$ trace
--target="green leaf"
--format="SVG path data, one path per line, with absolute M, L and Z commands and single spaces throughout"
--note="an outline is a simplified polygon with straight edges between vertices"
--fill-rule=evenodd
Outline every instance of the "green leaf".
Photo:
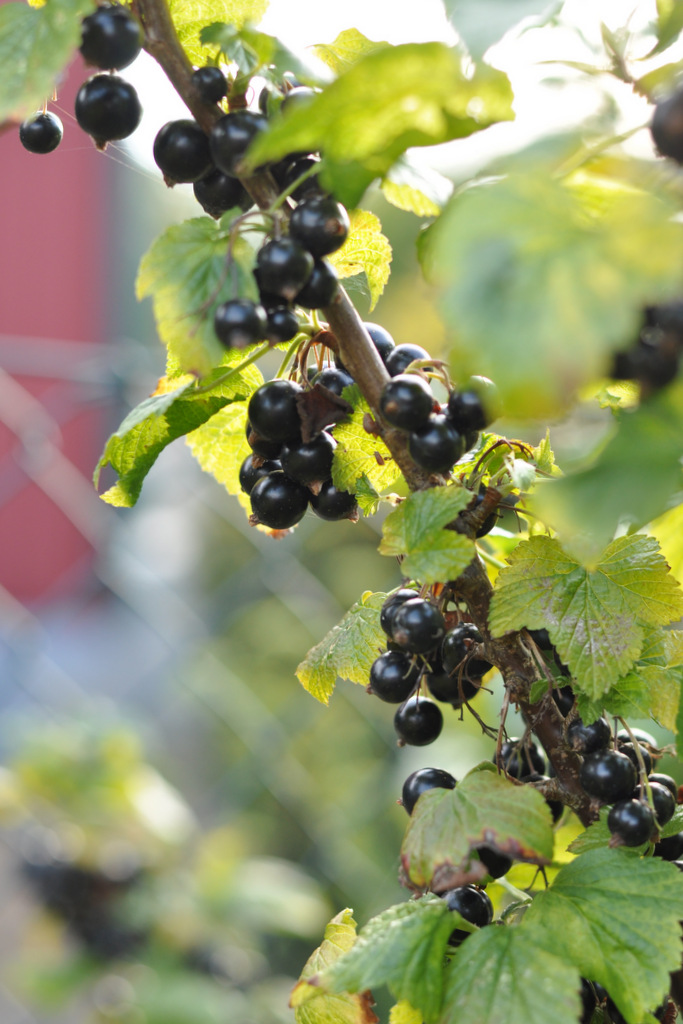
M 318 44 L 313 46 L 313 51 L 316 57 L 324 63 L 338 76 L 358 62 L 360 58 L 366 55 L 388 47 L 389 43 L 380 41 L 376 42 L 369 39 L 357 29 L 351 28 L 340 32 L 331 44 Z
M 683 504 L 678 504 L 651 524 L 648 531 L 656 537 L 660 544 L 665 558 L 671 568 L 671 572 L 679 581 L 683 583 Z
M 383 525 L 383 535 L 379 550 L 381 554 L 392 556 L 404 555 L 403 572 L 425 583 L 439 582 L 458 578 L 476 554 L 474 544 L 470 539 L 452 530 L 443 529 L 472 501 L 472 494 L 459 486 L 452 485 L 413 493 L 386 518 Z
M 484 844 L 494 845 L 496 849 L 516 859 L 538 864 L 550 863 L 553 853 L 553 835 L 550 811 L 542 795 L 530 786 L 517 786 L 497 774 L 495 770 L 471 771 L 453 790 L 433 789 L 421 795 L 412 814 L 401 851 L 403 869 L 410 883 L 417 888 L 433 887 L 440 890 L 475 881 L 482 877 L 482 864 L 471 856 L 475 847 Z
M 240 237 L 234 241 L 232 270 L 227 265 L 228 242 L 231 213 L 227 213 L 218 223 L 209 217 L 199 217 L 172 226 L 156 239 L 141 261 L 136 284 L 137 298 L 151 296 L 160 337 L 168 349 L 169 358 L 187 372 L 205 374 L 225 357 L 225 349 L 218 341 L 213 328 L 213 317 L 217 305 L 235 296 L 257 298 L 256 285 L 252 274 L 253 252 Z
M 487 928 L 468 938 L 446 969 L 446 987 L 443 1013 L 439 1024 L 549 1024 L 576 1024 L 580 1010 L 580 979 L 577 969 L 551 953 L 526 930 L 511 928 Z
M 357 386 L 344 389 L 343 397 L 353 405 L 353 413 L 349 418 L 335 426 L 334 436 L 337 441 L 333 459 L 332 478 L 335 488 L 356 493 L 358 481 L 362 479 L 379 493 L 393 486 L 401 477 L 401 472 L 382 439 L 366 432 L 363 423 L 365 415 L 371 411 Z
M 341 279 L 361 273 L 365 274 L 370 292 L 370 309 L 373 309 L 383 292 L 390 275 L 392 252 L 391 245 L 381 230 L 381 223 L 375 214 L 362 210 L 352 210 L 350 214 L 350 229 L 349 234 L 343 246 L 327 258 L 335 268 Z
M 104 501 L 119 507 L 130 507 L 136 503 L 145 477 L 164 448 L 177 438 L 194 430 L 228 404 L 249 397 L 264 379 L 254 366 L 248 366 L 204 393 L 196 394 L 194 378 L 161 379 L 156 393 L 144 401 L 129 414 L 115 433 L 109 438 L 95 470 L 94 483 L 97 488 L 101 470 L 110 464 L 119 476 L 118 481 L 101 496 Z M 211 376 L 224 378 L 227 367 L 221 367 Z M 227 357 L 236 365 L 240 354 L 235 352 Z
M 363 515 L 366 516 L 372 516 L 376 514 L 380 500 L 380 496 L 375 489 L 369 482 L 367 477 L 363 476 L 355 483 L 356 491 L 355 489 L 356 500 Z
M 583 176 L 568 184 L 558 179 L 555 166 L 539 167 L 538 161 L 507 176 L 461 190 L 420 238 L 420 254 L 426 276 L 441 289 L 442 318 L 453 327 L 459 357 L 476 365 L 476 371 L 495 378 L 508 416 L 543 417 L 560 413 L 584 384 L 606 374 L 612 354 L 637 336 L 644 306 L 678 296 L 683 269 L 683 225 L 674 221 L 676 206 L 658 190 L 657 194 L 593 182 Z
M 296 674 L 305 689 L 323 704 L 328 704 L 338 677 L 366 686 L 371 665 L 386 645 L 386 637 L 380 625 L 379 615 L 387 594 L 366 592 L 319 644 L 312 648 L 297 669 Z
M 81 41 L 81 19 L 95 8 L 92 0 L 46 0 L 42 7 L 34 7 L 22 2 L 0 5 L 0 122 L 12 118 L 20 119 L 42 107 L 43 102 L 52 96 L 59 74 L 72 58 Z
M 294 110 L 273 122 L 272 128 L 255 142 L 248 155 L 252 166 L 279 159 L 292 151 L 323 151 L 322 180 L 346 206 L 355 206 L 369 183 L 376 177 L 383 176 L 408 147 L 430 145 L 473 134 L 492 123 L 512 119 L 512 94 L 507 76 L 483 64 L 468 74 L 462 55 L 440 43 L 422 43 L 390 47 L 365 55 L 331 84 L 304 109 Z
M 683 2 L 679 0 L 657 0 L 657 11 L 658 15 L 655 26 L 657 44 L 648 56 L 662 52 L 676 40 L 683 28 Z
M 388 202 L 400 209 L 414 213 L 421 217 L 437 217 L 452 194 L 453 186 L 450 180 L 428 166 L 422 167 L 411 154 L 405 154 L 389 170 L 381 183 L 381 189 Z
M 576 966 L 582 975 L 603 985 L 630 1024 L 638 1024 L 648 1009 L 658 1005 L 670 985 L 669 972 L 679 968 L 681 958 L 680 921 L 683 917 L 683 876 L 673 865 L 658 858 L 637 859 L 622 850 L 598 849 L 581 855 L 560 870 L 551 888 L 538 894 L 526 914 L 521 930 L 527 929 L 545 944 L 546 949 Z
M 290 998 L 290 1005 L 294 1010 L 295 1024 L 374 1024 L 379 1020 L 372 1011 L 370 998 L 366 995 L 333 994 L 322 990 L 317 984 L 311 983 L 311 979 L 316 979 L 319 973 L 332 965 L 353 947 L 356 940 L 356 927 L 351 911 L 347 909 L 335 916 L 326 928 L 323 942 L 308 960 Z
M 278 81 L 285 71 L 291 71 L 304 84 L 317 85 L 320 77 L 305 63 L 275 37 L 240 24 L 213 23 L 203 28 L 200 33 L 200 40 L 203 45 L 212 48 L 217 53 L 221 53 L 231 62 L 236 64 L 241 75 L 248 78 L 257 72 L 267 79 Z
M 642 652 L 645 625 L 665 625 L 683 612 L 683 597 L 680 587 L 670 574 L 655 539 L 641 536 L 621 537 L 610 544 L 595 567 L 589 570 L 564 552 L 557 541 L 545 536 L 534 536 L 520 543 L 510 556 L 510 565 L 498 574 L 490 611 L 490 628 L 494 637 L 521 628 L 547 628 L 552 642 L 581 690 L 594 700 L 605 694 L 621 675 L 625 674 Z
M 360 930 L 355 947 L 320 977 L 321 984 L 334 990 L 356 992 L 386 984 L 396 999 L 404 999 L 421 1012 L 426 1024 L 436 1021 L 441 1008 L 443 985 L 443 959 L 450 934 L 463 920 L 451 912 L 444 901 L 430 896 L 392 907 L 372 919 Z
M 423 1017 L 420 1011 L 415 1010 L 407 1001 L 403 1000 L 392 1006 L 389 1015 L 389 1024 L 423 1024 Z
M 239 472 L 242 462 L 253 452 L 246 441 L 247 402 L 235 402 L 218 411 L 202 425 L 187 435 L 186 442 L 203 470 L 211 474 L 232 495 L 236 495 L 248 515 L 251 511 L 251 503 L 249 497 L 242 491 L 239 479 Z
M 240 29 L 247 23 L 256 24 L 261 20 L 269 5 L 269 0 L 169 0 L 170 13 L 180 42 L 191 63 L 203 66 L 207 61 L 207 48 L 199 39 L 202 29 L 217 22 L 223 22 Z
M 638 529 L 663 513 L 683 486 L 681 459 L 683 455 L 683 384 L 676 383 L 663 389 L 634 410 L 622 410 L 615 421 L 613 435 L 590 466 L 557 480 L 550 481 L 538 490 L 533 500 L 533 510 L 558 531 L 565 547 L 582 558 L 594 558 L 613 537 L 618 526 Z
M 561 0 L 553 2 L 546 0 L 444 0 L 447 16 L 474 58 L 478 58 L 507 32 L 525 18 L 534 17 L 534 26 L 546 24 L 562 5 Z

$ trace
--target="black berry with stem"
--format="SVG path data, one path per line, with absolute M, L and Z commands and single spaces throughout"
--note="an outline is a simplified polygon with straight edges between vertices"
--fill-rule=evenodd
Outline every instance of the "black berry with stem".
M 220 342 L 227 348 L 241 349 L 264 339 L 267 331 L 267 314 L 261 305 L 246 299 L 234 299 L 223 303 L 217 307 L 214 317 L 214 330 Z
M 676 802 L 678 798 L 678 785 L 672 777 L 662 773 L 652 773 L 648 775 L 648 780 L 650 783 L 655 782 L 667 788 L 671 793 Z
M 336 488 L 330 479 L 323 483 L 318 493 L 311 495 L 310 500 L 312 509 L 318 517 L 327 521 L 339 521 L 343 519 L 358 518 L 358 505 L 354 494 Z
M 590 795 L 605 803 L 610 803 L 627 799 L 633 791 L 637 783 L 637 772 L 632 762 L 625 754 L 612 750 L 606 750 L 587 755 L 581 765 L 579 778 L 583 789 Z
M 683 831 L 672 836 L 661 839 L 654 845 L 654 854 L 667 861 L 676 861 L 683 856 Z
M 189 119 L 181 119 L 168 122 L 157 133 L 153 147 L 154 160 L 161 171 L 167 184 L 195 182 L 210 170 L 212 166 L 211 156 L 207 137 L 196 121 Z
M 643 746 L 639 744 L 635 747 L 633 743 L 623 741 L 618 743 L 618 747 L 619 751 L 627 756 L 632 762 L 637 772 L 640 772 L 641 758 L 645 770 L 645 774 L 650 774 L 652 767 L 652 759 L 648 750 Z
M 625 799 L 614 803 L 608 815 L 607 823 L 612 836 L 622 845 L 633 847 L 648 842 L 656 827 L 656 822 L 652 809 L 646 804 L 636 799 Z
M 308 505 L 309 493 L 306 488 L 292 480 L 283 471 L 275 471 L 264 477 L 255 484 L 250 495 L 253 514 L 257 517 L 259 523 L 271 529 L 282 530 L 291 528 L 302 519 Z
M 384 387 L 380 395 L 379 406 L 382 416 L 389 425 L 402 430 L 409 431 L 420 430 L 428 421 L 434 405 L 434 398 L 428 383 L 422 378 L 413 374 L 403 374 L 392 378 Z
M 195 197 L 207 214 L 217 219 L 229 210 L 236 208 L 245 211 L 253 205 L 253 201 L 238 179 L 227 175 L 215 167 L 192 185 Z
M 306 283 L 294 300 L 300 306 L 310 309 L 318 309 L 330 304 L 338 291 L 339 279 L 336 271 L 329 262 L 323 259 L 315 260 L 312 271 Z
M 662 827 L 670 821 L 676 809 L 676 799 L 668 788 L 656 782 L 650 781 L 650 791 L 656 820 L 659 827 Z
M 445 770 L 436 768 L 424 768 L 414 772 L 405 780 L 402 790 L 401 802 L 408 814 L 412 813 L 418 798 L 425 792 L 433 788 L 454 789 L 458 783 L 455 777 Z
M 450 393 L 447 406 L 447 415 L 458 431 L 464 433 L 471 431 L 477 432 L 485 428 L 489 422 L 486 412 L 479 396 L 475 391 L 466 390 L 462 391 L 454 391 Z
M 420 676 L 420 664 L 403 651 L 386 651 L 377 658 L 373 663 L 370 670 L 369 685 L 371 692 L 385 702 L 399 704 L 403 703 L 413 692 Z
M 288 190 L 302 175 L 319 167 L 320 161 L 316 156 L 301 156 L 287 163 L 277 182 L 282 190 Z M 319 197 L 326 194 L 320 185 L 318 174 L 312 173 L 307 177 L 290 193 L 295 200 L 300 201 L 308 198 Z
M 404 373 L 409 365 L 416 360 L 429 360 L 430 356 L 428 352 L 420 346 L 413 344 L 402 344 L 394 347 L 388 354 L 384 360 L 387 371 L 393 377 Z
M 288 301 L 293 300 L 301 290 L 309 278 L 313 269 L 314 261 L 312 256 L 301 244 L 291 237 L 285 237 L 280 239 L 275 239 L 262 246 L 258 253 L 256 263 L 259 287 L 271 294 L 281 296 Z
M 408 698 L 405 703 L 398 708 L 394 717 L 394 726 L 399 738 L 403 743 L 416 746 L 428 745 L 438 738 L 443 726 L 443 716 L 437 704 L 427 698 L 417 695 Z
M 87 80 L 77 92 L 75 103 L 75 116 L 80 127 L 88 134 L 92 136 L 99 148 L 103 148 L 108 141 L 122 140 L 132 134 L 138 126 L 142 115 L 142 110 L 137 93 L 132 85 L 116 75 L 98 74 Z
M 594 722 L 586 725 L 579 719 L 574 720 L 567 729 L 567 738 L 571 746 L 579 753 L 586 754 L 607 748 L 610 744 L 611 738 L 611 729 L 606 719 L 601 717 Z
M 434 649 L 441 641 L 445 633 L 445 622 L 442 614 L 437 607 L 425 599 L 414 597 L 400 605 L 393 618 L 392 627 L 392 639 L 402 648 L 414 653 L 426 653 Z
M 337 367 L 325 367 L 315 374 L 312 379 L 312 385 L 319 384 L 341 397 L 344 388 L 354 384 L 354 379 L 348 372 Z
M 209 65 L 196 69 L 192 75 L 192 81 L 205 102 L 211 104 L 217 103 L 227 95 L 228 84 L 225 76 L 218 66 Z
M 661 155 L 672 158 L 679 164 L 683 163 L 683 88 L 678 88 L 674 93 L 657 103 L 650 128 L 653 140 L 657 149 Z
M 261 478 L 281 468 L 280 462 L 275 460 L 265 459 L 259 456 L 253 454 L 248 456 L 241 465 L 239 472 L 239 480 L 242 491 L 249 495 L 253 488 Z
M 290 221 L 290 234 L 294 237 L 314 256 L 318 258 L 331 254 L 340 248 L 347 238 L 350 226 L 348 214 L 343 206 L 330 197 L 313 197 L 301 201 L 293 211 Z
M 477 852 L 481 861 L 491 878 L 496 879 L 501 877 L 508 873 L 512 866 L 513 860 L 508 856 L 488 846 L 482 846 L 477 848 Z
M 268 122 L 265 116 L 245 110 L 240 110 L 223 116 L 214 123 L 209 137 L 211 153 L 215 164 L 226 174 L 237 176 L 244 156 L 254 139 L 267 130 Z
M 416 598 L 418 595 L 414 589 L 405 588 L 401 588 L 387 598 L 383 604 L 380 614 L 380 625 L 387 636 L 391 639 L 393 638 L 393 624 L 396 613 L 402 604 L 409 600 Z
M 465 885 L 445 892 L 442 897 L 450 910 L 456 912 L 466 921 L 480 928 L 488 926 L 493 918 L 493 906 L 490 899 L 484 890 L 471 885 Z M 462 929 L 454 929 L 449 938 L 449 944 L 458 945 L 470 934 Z
M 495 758 L 495 763 L 502 768 L 511 776 L 518 779 L 535 775 L 542 776 L 546 768 L 546 761 L 539 747 L 534 740 L 528 739 L 523 742 L 518 738 L 512 737 L 502 743 L 499 754 Z
M 297 442 L 283 445 L 280 457 L 283 469 L 291 478 L 304 485 L 323 482 L 330 479 L 333 456 L 337 443 L 329 433 L 323 431 L 309 442 Z
M 287 441 L 294 442 L 300 439 L 301 423 L 296 402 L 302 391 L 301 386 L 291 380 L 277 379 L 264 383 L 252 394 L 248 407 L 248 417 L 254 431 L 264 439 L 283 443 Z
M 254 453 L 266 459 L 279 459 L 282 443 L 281 441 L 273 441 L 265 439 L 254 430 L 250 422 L 247 420 L 245 428 L 245 432 L 248 443 Z
M 632 743 L 633 740 L 640 744 L 657 748 L 657 742 L 652 734 L 640 728 L 635 727 L 629 731 L 625 729 L 620 729 L 617 733 L 617 743 Z
M 293 310 L 285 306 L 278 306 L 268 311 L 267 316 L 267 325 L 266 338 L 273 344 L 278 344 L 291 340 L 298 333 L 299 327 L 299 322 L 297 317 Z
M 483 639 L 480 632 L 473 623 L 461 622 L 445 635 L 441 649 L 441 654 L 444 670 L 450 675 L 459 674 L 461 667 L 463 678 L 479 679 L 493 668 L 492 664 L 484 659 L 469 657 L 473 645 L 482 643 Z
M 38 111 L 22 122 L 19 128 L 19 138 L 22 145 L 27 151 L 38 154 L 46 154 L 55 150 L 62 140 L 63 136 L 63 127 L 61 119 L 51 112 Z
M 126 7 L 120 5 L 104 4 L 82 20 L 80 53 L 87 64 L 106 70 L 124 68 L 133 62 L 140 52 L 143 40 L 142 28 Z
M 424 679 L 433 697 L 440 702 L 449 703 L 456 709 L 461 707 L 463 703 L 471 700 L 480 692 L 481 684 L 479 680 L 473 681 L 466 678 L 464 674 L 457 673 L 447 674 L 441 663 L 430 664 L 429 671 L 425 674 Z
M 432 414 L 424 426 L 408 435 L 408 450 L 411 457 L 418 466 L 430 473 L 446 474 L 464 453 L 464 439 L 443 414 Z

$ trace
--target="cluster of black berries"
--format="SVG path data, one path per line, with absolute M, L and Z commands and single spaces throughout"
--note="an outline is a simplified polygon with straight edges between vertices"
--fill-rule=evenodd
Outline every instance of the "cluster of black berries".
M 81 128 L 93 138 L 98 148 L 104 148 L 107 142 L 127 138 L 138 126 L 143 112 L 135 88 L 119 76 L 112 74 L 96 74 L 82 85 L 77 94 L 75 105 L 76 120 Z M 143 39 L 142 27 L 124 6 L 105 3 L 90 15 L 83 19 L 80 51 L 87 64 L 108 71 L 124 69 L 139 55 Z M 53 151 L 59 144 L 63 136 L 62 122 L 55 114 L 39 110 L 20 125 L 19 135 L 22 145 L 31 152 L 44 154 Z
M 455 390 L 450 393 L 447 404 L 442 408 L 435 400 L 429 385 L 423 377 L 402 371 L 392 375 L 392 380 L 386 384 L 381 394 L 379 406 L 383 417 L 389 425 L 408 433 L 408 449 L 412 459 L 419 467 L 430 473 L 443 474 L 448 473 L 465 452 L 476 445 L 479 433 L 493 421 L 489 411 L 485 408 L 481 395 L 473 389 Z M 426 355 L 412 357 L 419 359 L 430 358 Z
M 615 355 L 611 372 L 612 378 L 619 380 L 632 380 L 638 382 L 649 393 L 670 384 L 678 374 L 680 358 L 683 347 L 683 302 L 672 302 L 646 308 L 641 329 L 637 341 L 630 349 L 619 352 Z

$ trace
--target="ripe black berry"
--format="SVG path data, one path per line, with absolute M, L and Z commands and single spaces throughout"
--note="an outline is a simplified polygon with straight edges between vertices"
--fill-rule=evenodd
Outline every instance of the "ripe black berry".
M 280 174 L 276 178 L 278 184 L 282 190 L 287 190 L 306 172 L 320 166 L 320 160 L 315 156 L 302 156 L 292 160 L 287 161 Z M 317 174 L 312 174 L 300 183 L 290 194 L 295 200 L 300 201 L 308 198 L 319 197 L 325 194 L 320 185 Z
M 493 906 L 490 899 L 484 890 L 471 885 L 457 887 L 444 893 L 443 897 L 449 909 L 456 912 L 466 921 L 480 928 L 488 926 L 493 918 Z M 470 934 L 460 929 L 455 929 L 449 938 L 449 944 L 457 945 Z
M 312 385 L 319 384 L 327 388 L 334 393 L 341 396 L 343 389 L 354 384 L 354 380 L 348 372 L 337 367 L 325 367 L 312 378 Z
M 655 845 L 654 850 L 654 854 L 667 861 L 676 861 L 683 856 L 683 831 L 672 836 L 661 839 Z
M 82 35 L 80 51 L 87 64 L 106 70 L 124 68 L 133 62 L 141 50 L 143 39 L 143 33 L 140 25 L 124 6 L 105 4 L 83 19 L 81 27 Z
M 498 766 L 504 768 L 507 773 L 514 778 L 520 779 L 524 777 L 542 776 L 546 768 L 546 761 L 538 745 L 532 739 L 527 739 L 524 743 L 518 738 L 512 737 L 503 743 L 500 750 L 500 756 L 495 759 Z
M 482 846 L 477 848 L 480 860 L 486 869 L 491 878 L 496 879 L 506 874 L 512 866 L 512 858 L 488 846 Z
M 629 733 L 626 729 L 622 729 L 617 732 L 617 741 L 619 744 L 624 743 L 632 743 L 631 737 L 640 744 L 657 748 L 657 742 L 652 734 L 641 728 L 636 727 L 631 729 Z
M 683 89 L 679 88 L 671 95 L 656 105 L 651 126 L 651 134 L 656 147 L 662 156 L 670 157 L 680 164 L 683 163 Z
M 199 180 L 194 182 L 193 189 L 195 197 L 207 214 L 217 219 L 225 212 L 236 207 L 245 211 L 253 205 L 253 201 L 238 179 L 225 174 L 217 168 L 213 168 Z
M 402 374 L 394 377 L 385 385 L 380 396 L 379 406 L 383 417 L 389 425 L 402 430 L 410 431 L 419 430 L 427 424 L 434 404 L 434 398 L 428 383 L 424 379 L 413 374 Z
M 605 803 L 610 803 L 627 799 L 633 791 L 637 783 L 637 773 L 633 764 L 625 754 L 612 750 L 606 750 L 587 755 L 580 768 L 580 782 L 585 791 Z
M 287 92 L 281 105 L 281 111 L 284 113 L 290 113 L 294 110 L 309 106 L 317 94 L 317 90 L 306 86 L 296 86 Z
M 342 246 L 348 235 L 350 224 L 348 215 L 344 207 L 333 199 L 328 197 L 313 197 L 300 202 L 293 211 L 290 222 L 290 233 L 314 256 L 318 258 L 331 254 Z
M 256 263 L 259 288 L 273 295 L 281 296 L 288 301 L 293 300 L 301 290 L 309 278 L 314 264 L 313 257 L 301 244 L 291 237 L 286 237 L 279 239 L 275 239 L 262 246 L 258 253 Z
M 267 440 L 282 442 L 300 439 L 301 423 L 297 406 L 297 399 L 302 391 L 301 386 L 290 380 L 276 379 L 264 383 L 252 394 L 248 407 L 248 417 L 254 431 Z
M 272 472 L 281 469 L 281 464 L 275 460 L 265 460 L 261 457 L 254 454 L 248 456 L 241 465 L 239 472 L 239 480 L 242 491 L 249 495 L 253 488 L 260 479 Z M 255 465 L 255 461 L 259 464 Z
M 116 75 L 98 74 L 86 81 L 78 91 L 75 102 L 75 116 L 80 127 L 93 138 L 100 149 L 109 141 L 120 140 L 132 134 L 138 126 L 142 115 L 142 109 L 136 91 L 132 85 Z
M 196 121 L 189 119 L 182 119 L 168 122 L 157 133 L 153 147 L 154 160 L 161 171 L 167 184 L 196 182 L 212 167 L 208 139 Z
M 401 802 L 408 814 L 412 814 L 415 804 L 422 793 L 434 788 L 453 789 L 458 785 L 456 779 L 447 771 L 436 768 L 424 768 L 414 772 L 405 780 L 402 790 Z
M 430 744 L 440 735 L 443 724 L 443 717 L 438 705 L 427 698 L 420 696 L 412 696 L 402 705 L 398 709 L 394 717 L 394 726 L 400 740 L 409 745 L 421 746 Z
M 283 471 L 275 471 L 264 477 L 256 483 L 251 492 L 252 511 L 261 524 L 272 529 L 281 530 L 291 528 L 302 519 L 308 505 L 309 493 L 307 489 L 293 481 Z
M 650 781 L 650 789 L 655 816 L 658 826 L 662 827 L 670 821 L 676 809 L 676 799 L 667 787 L 656 782 Z
M 265 116 L 245 110 L 239 110 L 221 117 L 214 123 L 209 137 L 211 153 L 215 164 L 226 174 L 237 176 L 240 164 L 248 148 L 255 138 L 266 130 L 268 122 Z
M 305 308 L 312 309 L 322 308 L 330 303 L 336 294 L 339 286 L 339 280 L 336 270 L 325 259 L 315 260 L 311 274 L 303 288 L 297 295 L 294 301 L 299 305 Z
M 370 670 L 369 685 L 371 692 L 387 703 L 403 703 L 412 693 L 417 683 L 420 673 L 420 665 L 403 651 L 386 651 L 377 658 L 373 663 Z
M 579 753 L 588 754 L 609 747 L 611 738 L 611 729 L 606 719 L 600 718 L 588 725 L 584 725 L 580 719 L 573 721 L 568 728 L 567 737 L 570 744 Z
M 396 613 L 401 605 L 408 600 L 418 597 L 416 590 L 405 588 L 401 588 L 386 599 L 382 607 L 380 614 L 380 623 L 381 627 L 387 636 L 391 639 L 393 638 L 393 624 Z
M 676 802 L 678 798 L 678 788 L 677 784 L 673 778 L 665 774 L 659 773 L 652 773 L 647 777 L 650 783 L 655 782 L 666 787 L 671 793 Z
M 343 490 L 339 490 L 333 485 L 332 480 L 324 482 L 319 492 L 310 496 L 311 506 L 317 516 L 327 521 L 336 521 L 357 517 L 358 507 L 355 495 Z
M 650 774 L 652 767 L 652 759 L 648 750 L 643 746 L 638 743 L 637 748 L 633 743 L 629 742 L 618 741 L 618 747 L 619 751 L 627 756 L 632 762 L 638 773 L 640 770 L 640 765 L 639 754 L 642 759 L 646 774 Z
M 279 344 L 290 340 L 295 337 L 299 329 L 299 322 L 297 316 L 292 310 L 285 306 L 278 306 L 268 311 L 267 316 L 267 328 L 266 335 L 271 344 Z
M 464 433 L 471 431 L 477 432 L 484 429 L 490 421 L 479 395 L 473 390 L 453 391 L 449 396 L 447 410 L 448 417 L 459 432 Z
M 478 680 L 493 667 L 492 663 L 480 658 L 471 658 L 467 659 L 473 645 L 482 643 L 483 639 L 477 627 L 472 623 L 461 622 L 449 631 L 444 638 L 441 650 L 441 655 L 445 671 L 450 675 L 456 676 L 462 674 L 463 679 Z
M 265 439 L 255 431 L 253 429 L 248 419 L 245 428 L 245 434 L 249 445 L 255 453 L 263 458 L 270 459 L 279 459 L 282 443 L 281 441 L 273 441 Z
M 402 344 L 394 347 L 388 354 L 385 359 L 385 365 L 388 372 L 392 377 L 404 373 L 409 365 L 416 360 L 429 360 L 430 357 L 428 352 L 420 346 L 412 344 Z
M 283 469 L 291 478 L 304 485 L 330 480 L 333 455 L 337 443 L 329 433 L 323 431 L 309 442 L 295 442 L 283 445 L 280 457 Z
M 23 147 L 30 152 L 38 154 L 46 154 L 55 150 L 63 138 L 63 126 L 60 118 L 50 112 L 38 111 L 22 122 L 19 128 L 19 138 Z
M 479 693 L 481 686 L 480 680 L 472 681 L 467 679 L 465 675 L 455 672 L 451 674 L 446 673 L 440 658 L 433 655 L 430 658 L 429 672 L 425 674 L 424 679 L 433 697 L 438 701 L 449 703 L 455 708 L 460 708 L 465 701 L 470 701 Z
M 193 82 L 204 101 L 211 104 L 218 103 L 227 93 L 227 81 L 222 71 L 216 66 L 207 65 L 199 68 L 194 71 L 192 77 Z
M 392 638 L 402 648 L 414 653 L 426 653 L 436 647 L 445 634 L 445 622 L 442 614 L 432 603 L 417 596 L 400 605 L 394 616 L 392 626 Z
M 561 714 L 566 717 L 573 707 L 575 701 L 574 692 L 571 686 L 565 686 L 559 689 L 554 688 L 552 692 L 552 697 Z
M 607 821 L 610 832 L 621 841 L 621 845 L 630 846 L 638 846 L 648 841 L 656 827 L 655 817 L 650 807 L 646 804 L 634 799 L 626 799 L 616 802 L 610 810 Z
M 379 354 L 382 361 L 386 363 L 386 359 L 396 346 L 393 338 L 387 330 L 380 325 L 370 322 L 365 322 L 364 326 L 368 332 L 373 343 Z
M 462 455 L 465 449 L 463 438 L 443 414 L 432 414 L 424 427 L 411 433 L 408 438 L 408 450 L 414 462 L 427 472 L 443 474 L 448 472 Z
M 267 327 L 267 318 L 266 313 L 262 306 L 250 300 L 242 299 L 234 299 L 221 304 L 217 307 L 214 317 L 214 328 L 219 341 L 228 348 L 241 349 L 265 338 Z

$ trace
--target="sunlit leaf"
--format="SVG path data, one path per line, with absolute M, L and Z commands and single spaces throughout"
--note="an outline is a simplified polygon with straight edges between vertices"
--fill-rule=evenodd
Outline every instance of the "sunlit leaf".
M 335 488 L 355 493 L 359 481 L 364 479 L 375 491 L 379 493 L 393 486 L 401 477 L 401 472 L 383 441 L 365 430 L 363 422 L 365 416 L 369 411 L 369 405 L 362 397 L 358 388 L 345 389 L 344 396 L 354 407 L 352 415 L 334 427 L 334 436 L 337 441 L 333 460 L 332 477 Z
M 402 566 L 404 573 L 425 583 L 433 583 L 457 578 L 472 560 L 475 554 L 473 541 L 461 534 L 444 528 L 472 501 L 472 494 L 462 487 L 450 486 L 434 488 L 409 495 L 384 521 L 380 553 L 392 556 L 404 555 Z
M 369 39 L 357 29 L 351 28 L 340 32 L 331 44 L 318 44 L 313 47 L 313 51 L 316 57 L 324 63 L 338 76 L 347 70 L 366 54 L 372 53 L 390 46 L 387 42 L 376 42 Z
M 341 279 L 361 273 L 365 274 L 370 292 L 370 309 L 373 309 L 384 290 L 390 275 L 392 252 L 391 245 L 381 230 L 381 224 L 378 217 L 372 213 L 362 210 L 352 210 L 350 214 L 350 229 L 349 234 L 343 246 L 327 258 L 334 267 Z
M 493 44 L 523 19 L 533 17 L 533 25 L 543 25 L 562 5 L 561 0 L 490 0 L 443 0 L 449 19 L 460 35 L 473 57 L 478 58 Z
M 200 41 L 200 33 L 202 29 L 217 22 L 223 22 L 240 29 L 247 23 L 258 24 L 269 6 L 269 0 L 169 0 L 169 8 L 177 35 L 190 61 L 195 64 L 200 65 L 207 63 L 207 49 Z
M 453 188 L 452 183 L 442 175 L 428 166 L 422 166 L 410 154 L 406 154 L 391 167 L 381 182 L 381 189 L 388 202 L 400 209 L 411 212 L 422 217 L 433 217 L 437 216 L 452 194 Z

